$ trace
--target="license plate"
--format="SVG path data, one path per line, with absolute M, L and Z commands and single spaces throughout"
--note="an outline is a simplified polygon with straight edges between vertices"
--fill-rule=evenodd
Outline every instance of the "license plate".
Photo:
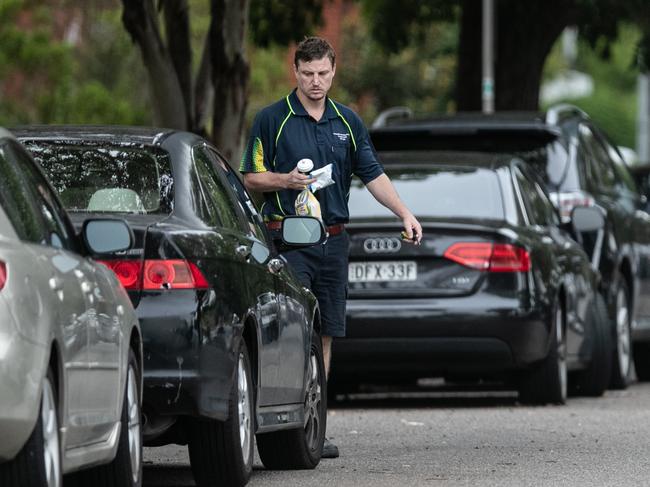
M 417 277 L 417 267 L 415 261 L 382 261 L 378 262 L 355 262 L 349 263 L 349 282 L 382 282 L 405 281 L 414 281 Z

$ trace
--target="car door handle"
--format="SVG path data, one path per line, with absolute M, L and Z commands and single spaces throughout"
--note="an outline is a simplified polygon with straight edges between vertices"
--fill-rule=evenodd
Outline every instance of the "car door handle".
M 235 248 L 235 252 L 240 259 L 244 260 L 248 259 L 251 254 L 251 247 L 249 247 L 245 245 L 240 245 Z
M 284 267 L 284 262 L 282 259 L 278 258 L 273 258 L 268 262 L 267 267 L 269 271 L 273 274 L 276 274 L 280 272 Z

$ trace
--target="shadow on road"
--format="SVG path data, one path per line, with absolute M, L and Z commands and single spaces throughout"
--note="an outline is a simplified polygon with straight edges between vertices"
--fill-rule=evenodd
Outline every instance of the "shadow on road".
M 196 487 L 190 467 L 187 465 L 165 465 L 148 463 L 144 465 L 143 478 L 143 487 Z
M 484 384 L 448 384 L 422 387 L 361 385 L 359 392 L 344 394 L 335 394 L 329 398 L 328 405 L 330 409 L 390 409 L 435 408 L 478 408 L 512 406 L 517 404 L 517 392 L 511 389 L 505 388 L 501 384 L 488 383 Z

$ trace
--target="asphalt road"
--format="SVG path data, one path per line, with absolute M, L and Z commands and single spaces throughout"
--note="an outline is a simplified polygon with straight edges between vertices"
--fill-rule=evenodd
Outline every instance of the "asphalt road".
M 267 472 L 257 458 L 250 486 L 395 486 L 406 487 L 423 485 L 430 486 L 629 486 L 650 485 L 650 384 L 637 384 L 624 391 L 610 391 L 602 398 L 571 398 L 566 406 L 521 407 L 512 395 L 505 392 L 427 392 L 397 395 L 378 394 L 358 395 L 330 410 L 328 420 L 328 434 L 341 449 L 341 458 L 323 461 L 314 471 Z M 146 448 L 144 483 L 146 487 L 194 486 L 185 447 Z

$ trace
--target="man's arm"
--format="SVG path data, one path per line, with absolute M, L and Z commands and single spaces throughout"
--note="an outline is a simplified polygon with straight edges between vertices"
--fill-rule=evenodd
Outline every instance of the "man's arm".
M 289 173 L 279 173 L 268 171 L 256 173 L 250 172 L 244 174 L 244 184 L 249 191 L 256 192 L 261 192 L 280 191 L 285 189 L 302 190 L 317 179 L 307 177 L 299 172 L 296 167 Z
M 404 228 L 409 240 L 413 241 L 413 233 L 415 232 L 416 236 L 415 243 L 419 244 L 422 237 L 422 229 L 420 224 L 416 218 L 401 200 L 390 180 L 386 174 L 382 174 L 365 185 L 376 200 L 391 211 L 403 221 Z

